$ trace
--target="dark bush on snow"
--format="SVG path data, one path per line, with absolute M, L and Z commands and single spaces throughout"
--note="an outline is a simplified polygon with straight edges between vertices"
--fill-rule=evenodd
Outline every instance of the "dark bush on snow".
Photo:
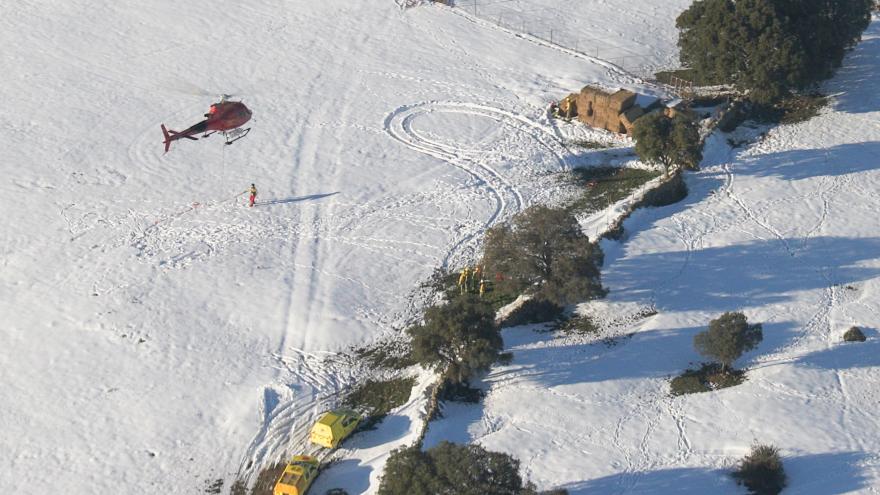
M 737 470 L 732 473 L 738 484 L 745 486 L 751 494 L 760 495 L 775 495 L 781 492 L 786 485 L 786 476 L 783 469 L 782 460 L 777 447 L 766 445 L 755 445 L 750 453 L 741 460 Z
M 860 328 L 856 326 L 853 326 L 845 332 L 843 337 L 844 341 L 851 342 L 862 342 L 866 341 L 866 337 Z
M 554 321 L 562 314 L 564 308 L 552 302 L 541 299 L 529 299 L 519 307 L 508 315 L 501 324 L 502 327 L 511 327 L 521 325 Z
M 438 445 L 423 452 L 418 446 L 396 450 L 391 455 L 386 463 L 378 491 L 379 495 L 426 495 L 447 494 L 470 495 L 515 495 L 533 493 L 523 482 L 519 474 L 519 461 L 506 454 L 488 451 L 477 445 L 460 445 L 443 442 Z
M 708 392 L 738 385 L 742 383 L 745 379 L 745 373 L 742 371 L 729 369 L 723 372 L 721 364 L 716 363 L 704 363 L 697 369 L 688 369 L 679 376 L 672 379 L 670 386 L 672 395 L 676 396 L 694 393 Z

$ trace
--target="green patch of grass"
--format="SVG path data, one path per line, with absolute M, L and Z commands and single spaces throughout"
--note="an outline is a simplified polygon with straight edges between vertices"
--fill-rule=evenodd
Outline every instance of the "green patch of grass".
M 726 372 L 721 372 L 721 365 L 714 363 L 705 363 L 697 370 L 689 369 L 671 381 L 671 391 L 672 395 L 676 396 L 694 393 L 699 393 L 711 391 L 738 385 L 745 381 L 745 372 L 742 370 L 729 370 Z
M 411 351 L 405 342 L 393 341 L 391 342 L 381 342 L 368 347 L 360 348 L 354 351 L 355 355 L 364 360 L 373 368 L 377 368 L 395 370 L 401 370 L 417 364 L 411 355 Z
M 588 214 L 602 210 L 620 200 L 625 198 L 635 190 L 651 180 L 662 175 L 659 171 L 628 168 L 610 167 L 577 168 L 570 172 L 570 180 L 575 184 L 584 189 L 581 195 L 566 207 L 570 212 L 576 214 Z
M 409 399 L 416 379 L 408 376 L 408 378 L 397 378 L 383 381 L 369 380 L 352 391 L 343 401 L 344 405 L 359 411 L 367 417 L 360 423 L 359 430 L 373 429 L 391 410 L 402 405 Z

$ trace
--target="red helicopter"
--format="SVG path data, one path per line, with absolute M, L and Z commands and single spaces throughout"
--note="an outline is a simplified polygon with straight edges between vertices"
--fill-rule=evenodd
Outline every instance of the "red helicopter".
M 201 137 L 207 137 L 216 132 L 222 132 L 228 145 L 244 137 L 251 130 L 239 128 L 251 119 L 252 113 L 242 102 L 227 101 L 225 95 L 220 102 L 211 105 L 209 112 L 204 115 L 206 119 L 182 131 L 167 130 L 163 123 L 161 127 L 164 137 L 165 153 L 169 151 L 171 142 L 184 138 L 194 140 L 199 140 L 194 135 L 204 133 Z

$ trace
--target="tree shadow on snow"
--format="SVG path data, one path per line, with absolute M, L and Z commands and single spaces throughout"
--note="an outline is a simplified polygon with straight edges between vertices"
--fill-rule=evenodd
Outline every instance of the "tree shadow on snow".
M 730 476 L 728 471 L 704 468 L 673 468 L 644 472 L 629 472 L 615 474 L 596 479 L 563 486 L 572 495 L 588 495 L 610 493 L 649 494 L 664 495 L 669 494 L 692 495 L 702 495 L 716 493 L 738 493 L 735 482 Z
M 585 495 L 605 493 L 622 493 L 645 495 L 664 495 L 668 494 L 697 495 L 721 493 L 745 493 L 745 489 L 737 486 L 730 475 L 731 470 L 690 467 L 665 469 L 653 471 L 619 473 L 592 480 L 562 486 L 572 495 Z M 783 457 L 783 465 L 789 480 L 785 493 L 796 493 L 800 495 L 837 495 L 853 492 L 867 486 L 867 479 L 857 466 L 867 456 L 861 452 L 843 452 Z
M 682 328 L 657 328 L 619 337 L 613 342 L 597 341 L 575 344 L 564 344 L 554 345 L 540 342 L 548 338 L 542 335 L 535 335 L 531 341 L 520 338 L 517 344 L 505 349 L 513 352 L 513 360 L 508 366 L 494 366 L 484 381 L 502 383 L 510 379 L 531 382 L 541 389 L 571 385 L 651 378 L 664 380 L 678 375 L 686 369 L 697 367 L 708 359 L 698 354 L 693 345 L 694 336 L 708 328 L 708 321 L 705 326 L 697 326 Z M 792 321 L 763 322 L 764 339 L 757 349 L 746 353 L 733 364 L 737 367 L 748 370 L 754 357 L 771 353 L 788 345 L 799 333 L 801 328 Z M 508 342 L 509 330 L 504 338 Z
M 800 495 L 838 495 L 855 492 L 868 486 L 867 478 L 860 466 L 868 456 L 863 452 L 837 452 L 787 457 L 783 455 L 783 465 L 789 480 L 785 493 L 796 493 Z M 858 436 L 861 432 L 851 432 Z
M 335 195 L 341 193 L 338 191 L 338 192 L 309 195 L 308 196 L 294 197 L 282 199 L 277 199 L 255 202 L 255 206 L 260 206 L 282 204 L 292 203 L 313 200 L 319 199 Z
M 880 142 L 876 141 L 849 143 L 826 148 L 799 150 L 790 150 L 758 155 L 739 157 L 733 170 L 738 176 L 776 177 L 782 180 L 800 180 L 821 177 L 836 177 L 880 169 L 880 162 L 876 159 L 880 152 Z
M 429 449 L 444 441 L 460 444 L 472 443 L 481 434 L 481 430 L 484 425 L 482 420 L 485 408 L 484 399 L 476 403 L 447 401 L 440 401 L 439 416 L 429 423 L 423 442 L 423 449 Z M 488 385 L 482 380 L 476 379 L 471 382 L 472 387 L 487 391 Z
M 407 416 L 392 414 L 386 416 L 377 424 L 375 429 L 365 431 L 354 436 L 345 445 L 346 447 L 360 449 L 369 449 L 390 442 L 394 442 L 405 436 L 410 431 L 411 419 Z
M 804 291 L 827 288 L 831 276 L 834 283 L 851 283 L 871 279 L 880 275 L 880 268 L 863 266 L 875 259 L 880 249 L 880 238 L 864 238 L 819 236 L 806 239 L 770 239 L 704 249 L 667 251 L 643 254 L 617 260 L 613 266 L 615 286 L 609 287 L 614 298 L 627 301 L 645 301 L 654 290 L 658 296 L 658 303 L 665 311 L 705 311 L 716 313 L 795 301 L 802 297 Z
M 880 341 L 876 336 L 871 334 L 863 328 L 864 332 L 869 336 L 865 342 L 847 342 L 841 341 L 826 349 L 802 356 L 797 359 L 797 363 L 808 367 L 826 370 L 841 370 L 857 368 L 863 368 L 880 367 Z
M 323 467 L 320 474 L 309 491 L 312 493 L 322 494 L 333 488 L 341 488 L 350 494 L 366 493 L 370 486 L 370 479 L 373 469 L 371 466 L 361 464 L 362 461 L 358 459 L 348 459 L 332 463 L 327 467 Z
M 862 35 L 863 41 L 856 46 L 854 50 L 848 53 L 835 78 L 825 84 L 825 90 L 830 93 L 844 92 L 835 98 L 835 109 L 839 111 L 857 114 L 871 112 L 880 110 L 880 94 L 877 90 L 876 83 L 880 70 L 880 22 L 874 21 Z M 856 122 L 852 125 L 861 125 Z
M 610 345 L 601 342 L 577 344 L 567 344 L 518 348 L 512 348 L 514 358 L 510 365 L 494 368 L 486 378 L 488 382 L 513 380 L 533 382 L 539 389 L 547 389 L 567 385 L 647 378 L 663 378 L 680 373 L 688 363 L 700 359 L 692 347 L 693 334 L 703 329 L 694 327 L 672 329 L 644 331 Z

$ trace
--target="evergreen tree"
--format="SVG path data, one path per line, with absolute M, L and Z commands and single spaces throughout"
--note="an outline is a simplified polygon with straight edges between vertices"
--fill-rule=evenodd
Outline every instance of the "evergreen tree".
M 514 218 L 511 223 L 499 225 L 488 230 L 485 240 L 482 263 L 487 274 L 497 274 L 500 279 L 497 283 L 507 285 L 507 289 L 517 292 L 534 292 L 538 298 L 562 305 L 585 300 L 602 293 L 598 266 L 602 263 L 601 251 L 588 240 L 574 216 L 564 210 L 539 205 L 528 208 Z
M 698 0 L 677 18 L 681 62 L 694 70 L 699 78 L 722 83 L 733 83 L 740 91 L 748 92 L 750 100 L 763 104 L 772 103 L 794 90 L 799 90 L 830 76 L 841 63 L 846 50 L 855 44 L 870 21 L 871 0 Z
M 382 495 L 427 495 L 446 494 L 469 495 L 515 495 L 523 493 L 535 493 L 524 486 L 519 473 L 519 461 L 506 454 L 488 451 L 477 445 L 458 445 L 447 442 L 443 442 L 423 453 L 418 447 L 413 447 L 394 451 L 386 462 L 378 493 Z
M 455 384 L 466 382 L 477 372 L 485 370 L 496 361 L 503 344 L 499 330 L 495 324 L 493 309 L 473 296 L 461 296 L 442 306 L 431 307 L 426 310 L 424 324 L 413 327 L 407 330 L 412 338 L 412 355 L 415 360 L 429 367 L 443 367 L 448 380 Z
M 715 360 L 722 365 L 722 372 L 726 371 L 743 353 L 753 349 L 762 341 L 763 337 L 761 324 L 748 325 L 746 316 L 739 312 L 727 312 L 710 322 L 708 330 L 697 334 L 694 338 L 694 346 L 700 354 Z
M 680 165 L 686 168 L 696 169 L 702 159 L 702 148 L 697 127 L 693 121 L 680 114 L 671 119 L 658 112 L 653 112 L 636 120 L 633 132 L 633 137 L 636 142 L 635 150 L 641 160 L 649 163 L 662 165 L 667 176 L 672 165 Z

